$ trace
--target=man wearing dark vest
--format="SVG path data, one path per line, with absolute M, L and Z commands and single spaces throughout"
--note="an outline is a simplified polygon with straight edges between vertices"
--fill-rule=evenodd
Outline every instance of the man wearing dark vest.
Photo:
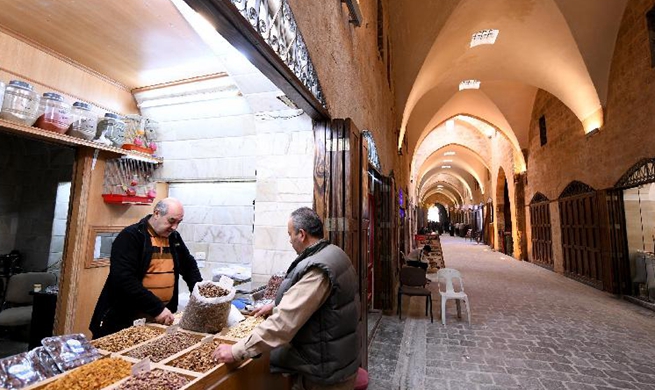
M 131 326 L 135 319 L 141 318 L 167 325 L 172 324 L 174 319 L 173 313 L 177 310 L 178 300 L 178 278 L 181 274 L 190 290 L 202 279 L 195 260 L 190 253 L 176 229 L 184 216 L 183 206 L 177 199 L 167 198 L 158 202 L 152 214 L 145 217 L 141 221 L 122 230 L 112 244 L 110 260 L 110 271 L 98 301 L 89 327 L 95 339 Z
M 358 290 L 358 278 L 349 258 L 340 248 L 323 239 L 323 225 L 317 214 L 311 209 L 306 207 L 295 210 L 288 221 L 288 232 L 291 244 L 298 256 L 288 268 L 286 277 L 281 284 L 274 304 L 268 305 L 257 311 L 255 315 L 271 315 L 254 329 L 252 334 L 233 345 L 220 344 L 212 355 L 217 361 L 229 363 L 246 359 L 271 350 L 271 372 L 295 374 L 294 390 L 353 390 L 359 363 L 359 341 L 357 330 L 360 314 Z

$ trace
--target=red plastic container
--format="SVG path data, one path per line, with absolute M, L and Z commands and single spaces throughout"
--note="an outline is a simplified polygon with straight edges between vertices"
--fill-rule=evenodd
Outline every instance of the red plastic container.
M 103 199 L 105 203 L 114 204 L 123 204 L 146 205 L 151 205 L 154 199 L 146 197 L 138 196 L 132 196 L 116 194 L 102 194 Z

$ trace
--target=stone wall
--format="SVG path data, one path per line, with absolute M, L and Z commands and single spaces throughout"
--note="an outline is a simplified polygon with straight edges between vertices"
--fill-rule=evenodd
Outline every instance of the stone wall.
M 643 158 L 655 156 L 655 138 L 652 133 L 655 126 L 655 89 L 651 87 L 655 82 L 655 73 L 651 67 L 648 30 L 645 15 L 655 4 L 654 0 L 636 0 L 628 2 L 618 34 L 609 77 L 609 89 L 604 124 L 597 134 L 585 135 L 581 123 L 565 105 L 546 91 L 541 90 L 537 93 L 530 126 L 528 162 L 528 182 L 525 193 L 526 205 L 536 192 L 541 192 L 551 200 L 551 221 L 553 225 L 553 246 L 556 271 L 561 271 L 561 242 L 558 209 L 556 200 L 567 185 L 575 179 L 598 189 L 611 188 L 629 168 Z M 548 143 L 540 146 L 538 120 L 541 115 L 545 115 L 548 132 Z
M 386 58 L 380 58 L 377 47 L 377 0 L 358 0 L 364 22 L 360 28 L 349 23 L 350 18 L 347 8 L 342 2 L 337 1 L 315 2 L 291 0 L 290 4 L 300 30 L 306 43 L 325 96 L 328 110 L 332 118 L 352 118 L 356 126 L 361 130 L 369 130 L 373 134 L 382 165 L 382 173 L 386 175 L 401 165 L 397 164 L 397 133 L 398 125 L 394 119 L 393 104 L 391 87 L 387 79 L 387 71 Z M 390 8 L 386 6 L 384 22 L 388 26 Z M 396 181 L 405 183 L 409 180 L 400 181 L 402 178 L 396 173 Z

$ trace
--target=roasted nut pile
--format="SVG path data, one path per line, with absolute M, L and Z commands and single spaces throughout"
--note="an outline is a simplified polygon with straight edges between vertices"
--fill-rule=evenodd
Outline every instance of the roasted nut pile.
M 264 317 L 257 317 L 251 316 L 242 321 L 238 324 L 228 329 L 228 332 L 224 335 L 227 337 L 239 339 L 246 337 L 251 334 L 254 328 L 259 324 L 264 321 Z
M 185 355 L 172 361 L 168 365 L 196 372 L 204 373 L 219 364 L 210 356 L 219 344 L 217 341 L 205 344 Z
M 275 299 L 280 285 L 284 279 L 284 277 L 279 275 L 274 275 L 270 277 L 267 283 L 266 289 L 263 295 L 263 299 Z
M 171 334 L 166 335 L 160 339 L 152 341 L 142 346 L 136 348 L 125 354 L 127 356 L 139 359 L 143 359 L 149 356 L 151 361 L 158 362 L 199 342 L 199 336 L 192 335 L 187 333 L 180 332 L 176 332 Z
M 106 358 L 100 359 L 80 367 L 59 379 L 47 385 L 43 390 L 92 390 L 101 389 L 114 383 L 131 374 L 131 363 L 118 358 Z
M 117 352 L 144 342 L 160 335 L 165 331 L 163 329 L 144 326 L 132 326 L 134 327 L 127 328 L 108 336 L 92 341 L 92 344 L 97 348 L 112 352 Z
M 213 298 L 225 296 L 229 295 L 229 291 L 219 286 L 212 284 L 204 284 L 206 285 L 199 286 L 198 290 L 200 295 L 207 298 Z
M 118 390 L 175 390 L 181 388 L 189 382 L 189 379 L 178 374 L 172 372 L 160 370 L 152 370 L 154 371 L 143 372 L 132 377 L 121 384 Z

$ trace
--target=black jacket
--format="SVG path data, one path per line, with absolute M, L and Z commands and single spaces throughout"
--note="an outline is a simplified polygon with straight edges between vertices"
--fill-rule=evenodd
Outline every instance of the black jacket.
M 166 305 L 157 297 L 143 286 L 142 281 L 149 267 L 153 251 L 151 241 L 147 229 L 148 215 L 136 224 L 127 227 L 119 233 L 112 245 L 110 261 L 110 272 L 99 298 L 89 327 L 95 339 L 118 331 L 132 325 L 133 321 L 144 314 L 154 317 L 160 314 L 165 307 L 174 313 L 177 309 L 178 301 L 178 279 L 181 274 L 191 291 L 197 282 L 203 281 L 196 262 L 184 243 L 179 233 L 175 231 L 169 237 L 169 243 L 174 263 L 175 281 L 173 296 L 170 302 Z

